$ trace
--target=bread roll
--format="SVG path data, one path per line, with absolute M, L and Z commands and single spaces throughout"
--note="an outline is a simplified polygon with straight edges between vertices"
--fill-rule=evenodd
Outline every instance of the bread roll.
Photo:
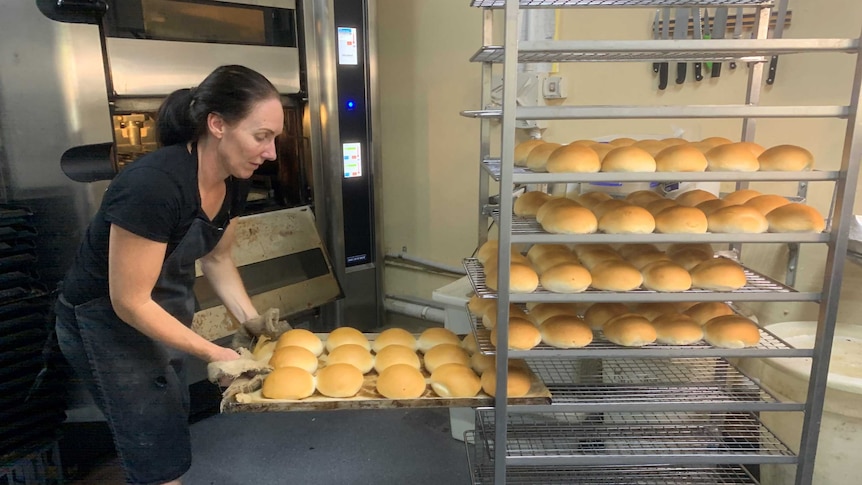
M 360 345 L 352 344 L 344 344 L 333 349 L 328 355 L 326 361 L 328 365 L 343 363 L 353 365 L 364 374 L 369 373 L 374 366 L 374 358 L 369 351 Z
M 634 139 L 629 137 L 619 137 L 608 142 L 608 144 L 616 147 L 631 146 L 638 141 Z
M 766 218 L 755 208 L 744 205 L 735 205 L 719 209 L 711 213 L 707 218 L 709 231 L 715 233 L 762 233 L 767 231 L 769 224 Z
M 389 399 L 413 399 L 421 397 L 424 393 L 426 389 L 426 382 L 424 377 L 420 371 L 408 365 L 400 364 L 396 364 L 386 368 L 377 378 L 376 390 L 381 395 Z
M 430 376 L 430 383 L 433 391 L 440 397 L 465 398 L 475 397 L 481 391 L 481 384 L 480 379 L 473 371 L 470 367 L 458 364 L 446 364 L 437 368 Z
M 418 350 L 423 353 L 426 353 L 435 346 L 443 344 L 449 344 L 460 345 L 460 340 L 456 334 L 447 328 L 439 327 L 432 327 L 423 331 L 420 335 L 417 341 Z M 483 320 L 491 311 L 496 316 L 496 305 L 494 305 L 483 316 Z
M 395 344 L 386 346 L 376 354 L 374 362 L 374 368 L 378 374 L 390 366 L 398 364 L 411 366 L 417 369 L 421 369 L 421 362 L 415 350 L 404 346 Z
M 467 305 L 470 312 L 474 315 L 478 316 L 482 316 L 485 312 L 489 306 L 496 304 L 496 299 L 488 298 L 482 298 L 477 295 L 473 295 L 469 300 Z
M 547 213 L 540 223 L 543 229 L 549 233 L 558 234 L 588 234 L 596 232 L 597 228 L 597 222 L 596 217 L 589 209 L 579 206 L 565 206 L 553 209 Z
M 529 293 L 535 290 L 539 284 L 538 275 L 532 267 L 526 264 L 514 263 L 510 266 L 509 283 L 510 291 L 518 293 Z M 498 272 L 496 267 L 491 267 L 485 271 L 486 278 L 485 281 L 487 287 L 492 290 L 498 290 Z
M 615 317 L 609 321 L 602 327 L 602 331 L 606 339 L 615 344 L 630 347 L 638 347 L 654 343 L 657 337 L 655 329 L 647 319 L 642 316 L 630 313 Z
M 701 234 L 706 233 L 708 226 L 707 216 L 700 210 L 694 207 L 679 206 L 669 208 L 659 213 L 655 218 L 656 232 L 668 234 Z
M 305 370 L 294 367 L 282 367 L 275 369 L 266 376 L 262 386 L 261 393 L 264 398 L 271 399 L 285 399 L 292 400 L 303 399 L 312 395 L 315 390 L 315 384 L 313 375 Z
M 496 364 L 495 355 L 485 355 L 478 352 L 471 355 L 471 368 L 480 375 L 486 371 L 490 369 L 494 369 Z
M 584 257 L 587 254 L 592 253 L 597 251 L 602 252 L 609 252 L 615 254 L 619 256 L 616 251 L 610 244 L 600 243 L 581 243 L 574 245 L 572 251 L 580 258 Z
M 317 372 L 317 390 L 324 396 L 336 398 L 345 398 L 355 396 L 361 389 L 364 381 L 364 377 L 362 372 L 354 366 L 346 363 L 340 363 L 325 366 Z
M 704 339 L 712 346 L 726 348 L 732 348 L 736 349 L 756 346 L 759 342 L 760 338 L 760 334 L 759 327 L 752 321 L 746 318 L 735 315 L 727 315 L 714 318 L 708 321 L 703 327 L 704 333 Z
M 534 263 L 534 267 L 539 274 L 541 275 L 556 266 L 563 264 L 578 264 L 578 258 L 570 251 L 563 252 L 547 253 L 537 259 Z
M 671 260 L 669 256 L 663 252 L 659 251 L 655 251 L 655 252 L 636 254 L 626 260 L 639 270 L 643 270 L 643 268 L 653 263 L 662 261 L 666 262 L 670 262 Z
M 627 207 L 634 206 L 633 204 L 627 201 L 619 199 L 611 199 L 600 202 L 595 205 L 590 209 L 595 215 L 597 219 L 600 219 L 603 215 L 612 210 L 623 207 Z
M 521 368 L 510 365 L 507 375 L 506 395 L 510 398 L 523 397 L 529 393 L 531 386 L 531 381 L 530 376 L 526 370 Z M 483 372 L 480 381 L 484 392 L 492 397 L 496 397 L 496 369 L 492 368 Z
M 623 258 L 627 259 L 636 255 L 661 252 L 655 245 L 646 243 L 631 243 L 622 245 L 616 250 Z
M 701 325 L 688 316 L 680 313 L 663 314 L 651 322 L 656 331 L 657 336 L 656 341 L 661 344 L 670 345 L 688 345 L 693 344 L 703 339 L 703 330 Z
M 733 143 L 716 146 L 705 153 L 708 163 L 707 171 L 730 171 L 751 172 L 759 170 L 759 163 L 757 157 L 746 147 Z
M 651 321 L 664 314 L 678 313 L 681 309 L 679 303 L 665 302 L 643 302 L 633 306 L 629 313 L 638 314 Z
M 796 171 L 811 170 L 814 161 L 813 156 L 806 148 L 793 145 L 778 145 L 770 148 L 762 152 L 758 157 L 761 171 Z
M 560 348 L 579 348 L 584 347 L 593 341 L 593 334 L 589 325 L 576 316 L 566 315 L 559 315 L 550 318 L 545 321 L 540 328 L 542 342 L 553 347 Z
M 534 171 L 544 172 L 546 169 L 546 164 L 551 153 L 563 145 L 556 143 L 545 143 L 534 148 L 529 152 L 526 161 L 526 167 Z
M 658 140 L 650 139 L 652 140 L 641 140 L 632 145 L 645 151 L 654 157 L 664 149 L 668 147 L 666 144 Z
M 606 143 L 596 143 L 596 144 L 589 146 L 598 156 L 600 161 L 603 160 L 606 155 L 611 151 L 617 147 Z
M 346 344 L 354 344 L 359 345 L 368 350 L 372 348 L 367 338 L 363 333 L 356 329 L 351 327 L 341 327 L 332 331 L 327 337 L 325 345 L 327 351 L 331 353 L 333 349 Z
M 527 257 L 530 262 L 535 263 L 537 259 L 542 257 L 545 254 L 553 252 L 558 253 L 562 253 L 571 252 L 567 246 L 560 244 L 535 244 L 527 251 Z
M 567 145 L 558 148 L 551 153 L 547 160 L 545 169 L 550 173 L 591 173 L 598 172 L 601 167 L 601 162 L 597 153 L 588 146 L 578 145 Z
M 565 197 L 552 197 L 538 209 L 535 216 L 537 222 L 541 224 L 546 216 L 546 215 L 560 207 L 579 207 L 580 203 Z
M 297 346 L 288 346 L 277 348 L 273 353 L 268 363 L 274 368 L 293 367 L 302 369 L 309 373 L 314 373 L 318 367 L 318 358 L 310 351 L 305 348 Z
M 681 144 L 668 147 L 659 152 L 655 157 L 656 169 L 657 172 L 702 172 L 706 170 L 707 162 L 705 155 L 695 147 L 688 144 Z
M 562 315 L 577 316 L 577 308 L 575 304 L 567 303 L 539 303 L 531 308 L 528 315 L 530 321 L 539 326 L 546 320 L 554 316 Z
M 499 250 L 499 240 L 488 240 L 479 247 L 476 253 L 476 258 L 480 263 L 484 264 L 491 260 L 496 260 L 498 256 Z
M 666 253 L 672 257 L 678 252 L 692 250 L 698 250 L 711 256 L 715 253 L 712 247 L 709 243 L 672 243 L 666 248 Z
M 643 268 L 642 272 L 644 288 L 655 291 L 664 292 L 676 292 L 685 291 L 691 288 L 692 281 L 689 272 L 682 267 L 672 262 L 659 261 L 650 264 Z
M 823 216 L 814 208 L 803 204 L 795 203 L 790 203 L 773 210 L 766 215 L 769 232 L 778 233 L 805 232 L 822 232 L 826 226 Z
M 668 147 L 680 145 L 685 145 L 690 143 L 689 141 L 679 137 L 671 137 L 665 138 L 659 140 L 664 146 Z
M 640 271 L 629 263 L 621 261 L 606 261 L 599 264 L 592 269 L 592 286 L 597 289 L 611 291 L 630 291 L 639 287 L 643 281 Z
M 749 200 L 760 195 L 764 195 L 760 192 L 752 189 L 739 189 L 724 196 L 722 199 L 730 205 L 740 205 L 745 203 Z
M 741 142 L 737 142 L 737 145 L 749 149 L 757 158 L 765 151 L 764 147 L 756 143 L 752 142 L 743 141 Z
M 690 317 L 700 325 L 705 325 L 707 321 L 719 316 L 734 315 L 735 313 L 731 307 L 725 303 L 721 302 L 702 302 L 694 305 L 682 313 Z
M 655 228 L 655 220 L 652 215 L 644 208 L 632 205 L 609 210 L 600 217 L 598 223 L 598 229 L 609 234 L 648 234 L 653 232 Z
M 681 205 L 672 199 L 663 199 L 661 200 L 657 200 L 650 203 L 645 207 L 654 217 L 662 211 L 668 208 L 675 207 Z
M 582 146 L 591 147 L 600 144 L 600 143 L 594 140 L 586 139 L 580 139 L 571 142 L 567 145 L 578 145 Z
M 652 155 L 644 149 L 633 146 L 617 147 L 611 151 L 602 159 L 601 171 L 606 172 L 655 172 L 656 164 Z
M 699 264 L 705 261 L 712 259 L 713 257 L 712 253 L 707 253 L 699 249 L 694 248 L 690 249 L 685 249 L 677 252 L 669 258 L 674 262 L 688 271 L 690 271 Z
M 730 205 L 726 200 L 715 198 L 717 199 L 707 200 L 702 202 L 695 205 L 695 208 L 699 209 L 707 216 L 719 209 L 729 206 Z
M 699 189 L 693 189 L 680 194 L 674 199 L 678 204 L 689 207 L 694 207 L 703 202 L 718 198 L 715 195 L 707 191 Z
M 708 137 L 701 140 L 700 139 L 700 143 L 707 144 L 713 147 L 721 145 L 730 144 L 735 142 L 727 138 L 723 137 L 714 136 L 712 137 Z
M 468 333 L 462 338 L 461 343 L 461 347 L 465 349 L 468 353 L 472 354 L 478 352 L 479 352 L 479 347 L 474 333 Z
M 590 285 L 592 279 L 589 271 L 584 267 L 578 264 L 570 263 L 566 263 L 557 265 L 543 272 L 540 278 L 540 283 L 545 290 L 557 293 L 576 293 L 585 291 Z
M 417 345 L 415 336 L 406 330 L 401 328 L 389 328 L 380 333 L 372 343 L 372 348 L 377 354 L 384 348 L 389 345 L 401 345 L 415 350 Z M 495 300 L 487 299 L 490 303 Z
M 534 148 L 547 142 L 543 140 L 537 139 L 530 139 L 516 145 L 514 149 L 514 166 L 526 166 L 527 157 Z
M 458 344 L 451 344 L 448 343 L 435 346 L 427 351 L 424 356 L 424 366 L 429 372 L 433 372 L 438 367 L 445 364 L 454 363 L 461 364 L 466 366 L 470 365 L 470 358 L 468 353 Z
M 579 254 L 579 258 L 583 265 L 591 271 L 601 263 L 609 261 L 623 261 L 621 256 L 611 249 L 595 249 L 590 251 L 584 251 Z
M 538 191 L 531 191 L 526 192 L 515 200 L 513 206 L 513 211 L 515 215 L 525 217 L 535 217 L 538 211 L 544 203 L 551 199 L 550 195 L 544 192 Z
M 786 197 L 770 194 L 767 194 L 755 197 L 746 202 L 744 205 L 757 209 L 759 212 L 765 216 L 774 209 L 789 204 L 790 202 Z
M 630 193 L 625 197 L 625 201 L 637 206 L 646 208 L 648 204 L 657 200 L 664 200 L 664 197 L 660 194 L 652 190 L 639 190 Z
M 699 264 L 691 270 L 692 287 L 716 291 L 730 291 L 739 289 L 745 286 L 747 282 L 745 273 L 742 267 L 737 263 L 725 258 L 715 258 Z
M 604 192 L 592 192 L 584 193 L 577 197 L 576 201 L 581 205 L 588 208 L 592 210 L 595 206 L 602 202 L 613 199 L 610 195 Z
M 324 349 L 324 345 L 320 338 L 309 330 L 301 329 L 291 329 L 279 336 L 276 346 L 276 349 L 289 346 L 298 346 L 306 349 L 316 356 L 322 355 Z
M 601 330 L 604 324 L 611 319 L 617 316 L 625 314 L 630 312 L 629 308 L 623 303 L 611 302 L 599 302 L 592 305 L 584 312 L 584 321 L 594 330 Z
M 512 318 L 509 322 L 508 348 L 512 350 L 530 350 L 541 342 L 541 335 L 538 329 L 528 320 L 517 318 Z M 497 332 L 498 326 L 491 330 L 490 337 L 491 342 L 496 348 L 497 342 Z
M 497 305 L 495 304 L 486 310 L 486 313 L 482 315 L 482 323 L 484 327 L 490 330 L 496 326 L 497 320 Z M 510 304 L 509 313 L 510 318 L 518 318 L 529 319 L 526 313 L 514 304 Z

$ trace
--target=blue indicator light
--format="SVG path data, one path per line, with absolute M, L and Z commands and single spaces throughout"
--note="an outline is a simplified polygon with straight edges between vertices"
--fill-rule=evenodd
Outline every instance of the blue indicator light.
M 356 106 L 356 103 L 352 100 L 348 100 L 346 104 L 347 110 L 354 110 Z

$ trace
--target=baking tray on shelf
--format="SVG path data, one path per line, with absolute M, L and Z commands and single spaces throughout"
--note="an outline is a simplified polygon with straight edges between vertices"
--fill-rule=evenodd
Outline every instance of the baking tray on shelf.
M 757 485 L 757 480 L 741 465 L 707 466 L 688 466 L 643 465 L 639 466 L 613 466 L 591 467 L 565 466 L 546 467 L 532 466 L 506 467 L 506 483 L 512 485 L 524 485 L 547 484 L 568 485 L 572 484 L 609 485 L 714 485 L 718 484 L 733 485 Z M 477 440 L 475 431 L 467 431 L 464 438 L 472 485 L 494 485 L 494 466 L 483 441 Z
M 748 7 L 773 5 L 775 0 L 651 0 L 519 0 L 520 7 L 550 7 L 554 8 L 575 7 L 658 7 L 666 6 L 671 7 L 697 6 L 701 7 L 730 6 Z M 494 8 L 503 8 L 506 0 L 471 0 L 471 7 Z
M 708 463 L 712 465 L 761 464 L 791 464 L 796 462 L 796 455 L 763 424 L 754 413 L 713 412 L 705 413 L 668 411 L 664 412 L 545 413 L 523 414 L 509 414 L 508 418 L 506 459 L 507 465 L 584 465 L 643 465 L 659 463 L 667 465 L 688 465 Z M 489 454 L 494 455 L 495 415 L 494 408 L 479 408 L 477 412 L 477 440 L 485 443 Z
M 422 397 L 411 399 L 388 399 L 376 392 L 377 372 L 373 370 L 365 374 L 363 386 L 356 396 L 347 398 L 334 398 L 323 396 L 317 391 L 310 397 L 299 400 L 280 400 L 263 398 L 259 385 L 256 389 L 223 398 L 221 405 L 223 413 L 255 412 L 322 411 L 360 409 L 394 409 L 398 408 L 467 407 L 494 406 L 494 398 L 481 391 L 475 398 L 449 398 L 437 396 L 428 384 Z M 530 371 L 531 387 L 527 395 L 517 398 L 509 398 L 507 402 L 511 405 L 546 405 L 550 403 L 551 397 L 550 392 L 538 376 Z M 258 360 L 266 362 L 271 354 L 271 350 L 262 353 Z M 379 334 L 374 333 L 365 333 L 370 342 Z M 427 380 L 429 376 L 423 362 L 422 371 Z M 326 334 L 316 334 L 325 342 Z

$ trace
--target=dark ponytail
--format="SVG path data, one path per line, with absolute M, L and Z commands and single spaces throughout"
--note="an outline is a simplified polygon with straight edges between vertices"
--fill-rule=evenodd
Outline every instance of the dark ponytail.
M 168 96 L 160 107 L 156 124 L 157 136 L 160 145 L 165 146 L 196 141 L 207 132 L 207 118 L 210 113 L 217 113 L 229 124 L 236 123 L 246 117 L 257 102 L 273 98 L 278 99 L 279 93 L 269 80 L 254 70 L 238 65 L 227 65 L 218 68 L 205 78 L 197 88 L 186 88 L 175 91 Z

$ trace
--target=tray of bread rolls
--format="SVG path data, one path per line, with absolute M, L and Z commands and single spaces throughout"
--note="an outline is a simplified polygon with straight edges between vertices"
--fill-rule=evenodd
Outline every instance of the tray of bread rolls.
M 254 381 L 253 387 L 238 393 L 227 393 L 221 405 L 223 412 L 266 412 L 445 407 L 473 407 L 493 405 L 496 381 L 494 357 L 479 353 L 474 334 L 459 336 L 446 328 L 432 327 L 417 335 L 399 328 L 392 328 L 380 333 L 364 333 L 349 327 L 342 327 L 329 333 L 314 333 L 301 329 L 289 330 L 276 341 L 260 340 L 255 346 L 253 355 L 260 363 L 268 363 L 272 370 Z M 509 403 L 521 405 L 550 404 L 551 393 L 523 361 L 510 361 L 509 382 Z

